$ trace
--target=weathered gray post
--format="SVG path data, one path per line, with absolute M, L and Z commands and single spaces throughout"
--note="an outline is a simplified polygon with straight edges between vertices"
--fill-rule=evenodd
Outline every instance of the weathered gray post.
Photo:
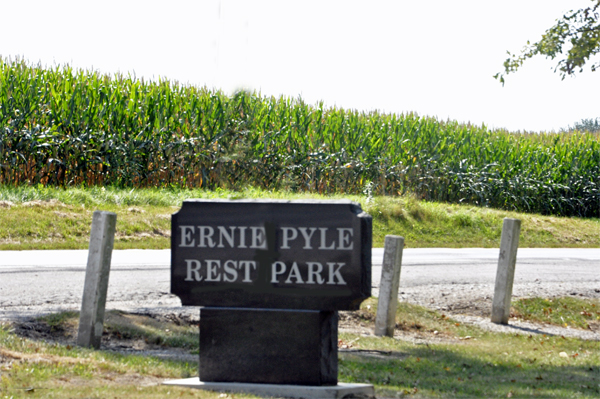
M 110 266 L 116 226 L 116 213 L 95 210 L 93 217 L 90 237 L 88 257 L 79 325 L 77 342 L 78 346 L 99 348 L 101 341 L 109 276 Z
M 500 249 L 492 309 L 491 322 L 498 324 L 508 324 L 514 277 L 520 230 L 521 221 L 517 219 L 504 218 L 501 238 Z
M 398 301 L 398 295 L 404 238 L 399 236 L 387 235 L 385 238 L 383 263 L 380 284 L 378 304 L 375 327 L 375 335 L 393 337 L 395 326 L 395 317 Z

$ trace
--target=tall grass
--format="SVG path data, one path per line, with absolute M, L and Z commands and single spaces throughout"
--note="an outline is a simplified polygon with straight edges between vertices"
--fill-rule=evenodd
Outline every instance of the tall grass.
M 357 111 L 326 107 L 321 103 L 310 105 L 299 99 L 264 97 L 257 93 L 239 92 L 228 97 L 223 92 L 165 81 L 147 82 L 120 75 L 112 76 L 64 67 L 45 68 L 16 60 L 0 60 L 0 185 L 36 184 L 58 186 L 87 185 L 113 185 L 123 187 L 150 187 L 239 188 L 245 186 L 325 193 L 362 193 L 366 188 L 375 194 L 395 195 L 412 192 L 422 199 L 463 203 L 546 214 L 600 217 L 600 134 L 585 132 L 554 134 L 512 133 L 407 114 L 400 115 Z

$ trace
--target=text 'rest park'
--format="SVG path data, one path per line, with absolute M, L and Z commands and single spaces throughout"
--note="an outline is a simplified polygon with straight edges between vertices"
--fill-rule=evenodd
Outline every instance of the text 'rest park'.
M 264 250 L 268 249 L 266 229 L 262 226 L 236 226 L 180 225 L 180 239 L 177 247 L 188 248 L 223 249 L 259 249 Z M 354 232 L 352 228 L 341 227 L 337 228 L 319 227 L 279 227 L 277 250 L 311 250 L 334 251 L 352 251 L 354 247 L 353 238 Z M 304 263 L 275 261 L 269 265 L 270 282 L 284 285 L 291 284 L 347 285 L 340 272 L 346 263 L 326 262 L 308 262 Z M 252 283 L 254 272 L 257 268 L 257 261 L 250 260 L 188 259 L 184 259 L 186 267 L 186 277 L 184 281 L 238 283 Z

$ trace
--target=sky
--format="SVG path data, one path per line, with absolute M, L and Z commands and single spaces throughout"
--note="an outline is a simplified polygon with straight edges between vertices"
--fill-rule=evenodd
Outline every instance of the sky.
M 0 0 L 2 19 L 0 26 L 0 56 L 6 59 L 19 57 L 31 63 L 46 66 L 64 65 L 111 74 L 121 73 L 150 80 L 166 79 L 180 83 L 218 89 L 228 93 L 243 89 L 259 92 L 265 96 L 301 98 L 310 105 L 322 101 L 327 105 L 367 112 L 408 113 L 514 131 L 558 131 L 584 119 L 600 117 L 599 100 L 595 92 L 600 81 L 600 72 L 585 71 L 575 77 L 562 80 L 559 73 L 553 72 L 555 62 L 541 58 L 529 60 L 517 73 L 508 75 L 504 87 L 493 76 L 500 71 L 508 51 L 519 52 L 528 41 L 537 41 L 545 30 L 567 11 L 591 5 L 591 0 L 418 0 L 377 1 L 251 0 L 88 1 L 82 0 Z

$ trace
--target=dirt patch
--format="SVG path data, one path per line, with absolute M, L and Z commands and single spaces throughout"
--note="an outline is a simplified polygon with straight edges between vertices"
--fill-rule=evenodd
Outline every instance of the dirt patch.
M 439 309 L 442 313 L 455 314 L 465 314 L 473 316 L 486 317 L 490 317 L 492 308 L 492 302 L 491 298 L 482 297 L 478 298 L 474 298 L 470 300 L 466 301 L 459 301 L 446 304 Z
M 184 314 L 162 314 L 158 315 L 129 313 L 117 311 L 110 311 L 105 318 L 105 326 L 101 342 L 101 349 L 127 354 L 155 356 L 164 359 L 191 361 L 198 361 L 198 355 L 191 354 L 189 349 L 184 347 L 180 348 L 169 346 L 161 335 L 154 335 L 147 332 L 154 330 L 161 331 L 168 334 L 172 330 L 191 328 L 197 329 L 199 325 L 199 320 Z M 59 323 L 43 319 L 27 319 L 9 323 L 12 332 L 22 337 L 53 344 L 54 343 L 69 347 L 76 345 L 78 329 L 78 315 L 75 314 Z
M 131 241 L 139 241 L 144 239 L 153 238 L 162 238 L 166 237 L 167 238 L 171 236 L 171 232 L 170 230 L 154 228 L 151 232 L 140 232 L 132 234 L 125 234 L 121 232 L 117 231 L 114 237 L 118 240 Z
M 55 199 L 52 199 L 48 200 L 37 200 L 25 202 L 22 203 L 21 206 L 26 207 L 56 207 L 54 206 L 61 207 L 65 207 L 66 205 L 60 201 L 59 201 Z
M 76 219 L 82 216 L 81 215 L 76 213 L 69 212 L 65 212 L 55 211 L 53 213 L 57 216 L 62 218 L 75 219 Z
M 373 335 L 375 318 L 373 314 L 365 310 L 360 310 L 358 311 L 339 311 L 338 331 L 343 332 L 361 335 Z
M 127 386 L 145 387 L 162 385 L 166 379 L 164 378 L 128 373 L 104 372 L 92 380 L 78 377 L 68 376 L 70 377 L 64 376 L 53 381 L 58 386 L 87 386 L 87 387 L 112 385 Z
M 21 243 L 21 241 L 10 238 L 5 238 L 7 239 L 0 239 L 0 244 L 7 244 L 20 245 Z
M 458 338 L 441 333 L 435 330 L 428 329 L 417 323 L 402 320 L 395 324 L 394 338 L 415 343 L 455 343 L 460 342 Z M 340 311 L 338 326 L 339 332 L 356 334 L 362 336 L 374 336 L 375 316 L 372 312 L 363 309 L 358 311 Z M 340 339 L 339 348 L 350 352 L 354 347 L 354 342 L 347 342 Z
M 76 337 L 76 331 L 74 327 L 67 328 L 50 326 L 47 322 L 32 319 L 28 320 L 12 323 L 13 332 L 22 337 L 34 340 L 43 340 L 48 342 L 52 342 L 64 344 L 70 344 L 73 337 Z
M 0 365 L 3 362 L 8 362 L 12 363 L 16 360 L 19 361 L 23 360 L 32 363 L 36 363 L 40 362 L 56 364 L 60 363 L 75 364 L 89 363 L 92 362 L 88 359 L 85 359 L 59 356 L 55 355 L 34 353 L 36 354 L 29 354 L 7 350 L 0 347 Z

